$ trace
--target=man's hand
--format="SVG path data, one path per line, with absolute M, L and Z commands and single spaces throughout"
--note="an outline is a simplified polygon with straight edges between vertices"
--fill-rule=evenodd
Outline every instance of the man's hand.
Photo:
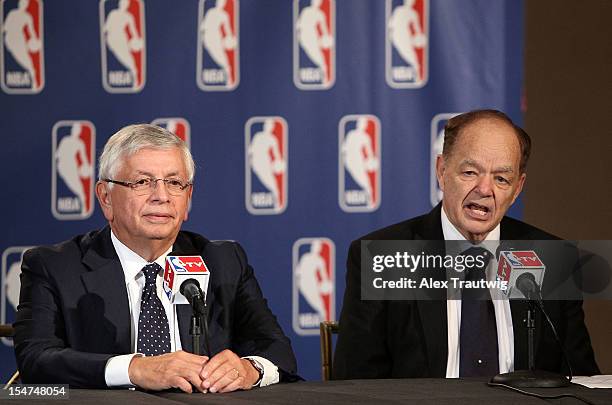
M 216 355 L 207 362 L 201 371 L 200 376 L 202 380 L 202 390 L 207 390 L 211 392 L 230 392 L 238 389 L 249 390 L 259 378 L 259 373 L 247 359 L 242 359 L 233 352 L 226 349 Z
M 133 384 L 141 388 L 151 390 L 160 390 L 172 388 L 178 388 L 185 392 L 192 393 L 192 384 L 197 390 L 203 391 L 202 386 L 203 379 L 199 376 L 202 369 L 208 360 L 207 356 L 198 356 L 181 350 L 176 352 L 155 356 L 144 357 L 140 356 L 134 356 L 131 361 L 128 371 L 130 380 Z

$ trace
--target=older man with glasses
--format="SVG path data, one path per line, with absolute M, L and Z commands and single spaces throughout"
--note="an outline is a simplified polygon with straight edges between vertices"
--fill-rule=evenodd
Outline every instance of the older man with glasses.
M 267 385 L 296 378 L 296 362 L 290 343 L 267 305 L 242 248 L 234 242 L 212 242 L 197 234 L 179 230 L 186 219 L 192 194 L 195 166 L 190 151 L 178 137 L 160 127 L 142 124 L 123 127 L 107 141 L 99 162 L 99 180 L 96 185 L 96 194 L 108 226 L 53 246 L 35 248 L 25 253 L 22 268 L 22 292 L 16 320 L 15 352 L 23 381 L 27 383 L 63 383 L 82 388 L 131 387 L 154 390 L 178 388 L 186 392 L 225 392 Z M 202 347 L 203 356 L 192 354 L 193 349 L 189 333 L 191 306 L 171 304 L 162 287 L 164 260 L 171 251 L 203 256 L 211 272 L 207 296 L 210 330 L 210 354 Z

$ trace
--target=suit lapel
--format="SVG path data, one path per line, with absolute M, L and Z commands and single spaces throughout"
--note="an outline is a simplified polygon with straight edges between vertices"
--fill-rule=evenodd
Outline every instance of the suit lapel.
M 446 374 L 446 366 L 448 358 L 448 331 L 446 298 L 445 291 L 436 288 L 428 300 L 420 300 L 416 301 L 424 334 L 426 347 L 430 369 L 431 377 L 444 377 Z M 441 203 L 427 215 L 419 228 L 415 229 L 415 233 L 412 239 L 434 241 L 444 241 L 441 222 Z M 440 269 L 435 271 L 441 281 L 446 278 L 445 272 Z M 442 254 L 444 254 L 443 242 L 432 249 L 438 250 L 442 249 Z
M 514 343 L 514 370 L 523 370 L 528 368 L 528 349 L 527 342 L 526 313 L 528 306 L 525 300 L 511 300 L 510 303 L 513 327 Z
M 191 336 L 189 333 L 190 324 L 192 312 L 191 306 L 186 304 L 182 305 L 176 305 L 177 316 L 178 320 L 182 350 L 193 353 L 193 344 Z
M 430 377 L 444 377 L 446 374 L 446 366 L 448 358 L 448 346 L 447 339 L 448 333 L 446 300 L 436 300 L 426 301 L 422 300 L 417 302 L 420 317 L 424 335 L 428 361 L 430 368 Z
M 102 321 L 105 327 L 115 339 L 116 350 L 120 353 L 131 353 L 131 320 L 129 310 L 129 304 L 123 271 L 120 262 L 112 244 L 110 236 L 110 228 L 106 227 L 92 237 L 91 243 L 85 252 L 82 262 L 90 271 L 82 274 L 81 278 L 87 292 L 87 297 L 91 297 L 90 301 L 96 305 L 96 309 L 103 317 Z

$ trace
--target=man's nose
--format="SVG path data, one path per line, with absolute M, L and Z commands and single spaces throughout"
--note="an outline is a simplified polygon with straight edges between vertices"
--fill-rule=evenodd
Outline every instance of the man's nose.
M 152 185 L 151 195 L 151 199 L 158 201 L 169 201 L 169 194 L 165 182 L 161 179 L 155 179 Z
M 482 175 L 484 176 L 479 176 L 477 186 L 476 184 L 476 189 L 479 194 L 484 197 L 486 197 L 492 195 L 493 189 L 493 181 L 491 176 L 487 175 Z

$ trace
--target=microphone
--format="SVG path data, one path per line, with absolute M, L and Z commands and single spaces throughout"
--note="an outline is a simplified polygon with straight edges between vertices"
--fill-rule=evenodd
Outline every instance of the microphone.
M 212 354 L 210 347 L 208 325 L 208 314 L 205 299 L 210 276 L 210 272 L 201 256 L 176 255 L 172 253 L 166 257 L 163 288 L 169 299 L 174 305 L 183 304 L 191 304 L 193 312 L 192 314 L 189 332 L 192 337 L 193 354 L 200 355 L 200 337 L 202 334 L 202 320 L 205 343 L 205 347 L 209 356 Z
M 528 370 L 517 370 L 508 373 L 498 374 L 491 379 L 488 385 L 522 388 L 564 387 L 569 385 L 572 377 L 572 369 L 566 352 L 559 338 L 557 331 L 544 306 L 541 294 L 541 286 L 546 267 L 534 250 L 501 250 L 501 244 L 498 253 L 498 266 L 497 279 L 507 281 L 508 288 L 502 292 L 509 298 L 526 298 L 528 303 L 526 316 L 528 349 Z M 570 374 L 569 380 L 563 375 L 535 369 L 535 331 L 536 327 L 535 316 L 536 305 L 545 317 L 562 352 Z
M 533 274 L 528 272 L 524 272 L 518 277 L 516 281 L 516 287 L 529 301 L 534 299 L 539 300 L 540 298 L 540 288 Z
M 502 291 L 509 299 L 518 298 L 524 298 L 532 299 L 517 285 L 520 278 L 522 285 L 529 282 L 525 280 L 533 280 L 533 284 L 527 284 L 523 288 L 536 286 L 538 294 L 543 280 L 546 267 L 534 250 L 498 250 L 498 261 L 497 280 L 506 281 L 508 288 Z M 528 292 L 533 290 L 524 290 Z M 526 276 L 521 278 L 524 274 Z
M 193 304 L 186 296 L 183 292 L 182 286 L 188 280 L 196 281 L 199 292 L 194 292 L 192 287 L 185 291 L 190 291 L 191 296 L 200 295 L 203 302 L 208 288 L 210 272 L 201 256 L 196 256 L 174 255 L 170 254 L 166 258 L 163 287 L 165 293 L 172 304 Z
M 182 282 L 180 286 L 179 291 L 188 301 L 191 305 L 195 314 L 199 315 L 203 315 L 206 313 L 205 294 L 201 291 L 199 282 L 193 278 L 189 278 Z

